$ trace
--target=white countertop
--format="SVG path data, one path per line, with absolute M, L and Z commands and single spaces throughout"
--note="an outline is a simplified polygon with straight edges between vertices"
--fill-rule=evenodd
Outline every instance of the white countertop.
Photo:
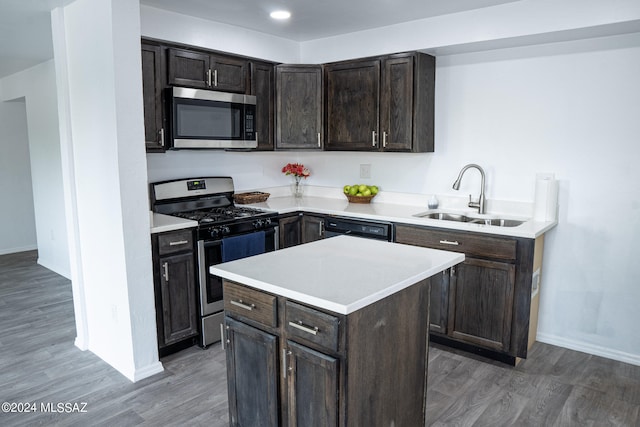
M 426 226 L 488 234 L 528 238 L 536 238 L 557 225 L 557 221 L 536 221 L 521 215 L 490 214 L 486 217 L 499 217 L 524 220 L 524 224 L 514 227 L 505 227 L 416 217 L 412 215 L 428 211 L 428 208 L 411 204 L 377 203 L 375 197 L 370 204 L 349 203 L 346 198 L 306 196 L 299 198 L 287 196 L 274 197 L 273 194 L 266 202 L 246 205 L 285 213 L 300 211 L 315 213 L 393 222 Z M 445 211 L 477 216 L 477 210 L 452 210 L 448 209 Z
M 199 223 L 196 221 L 173 216 L 150 212 L 151 234 L 182 229 L 196 227 Z
M 209 267 L 210 273 L 258 289 L 341 314 L 348 314 L 388 296 L 463 261 L 464 254 L 348 236 L 338 236 Z

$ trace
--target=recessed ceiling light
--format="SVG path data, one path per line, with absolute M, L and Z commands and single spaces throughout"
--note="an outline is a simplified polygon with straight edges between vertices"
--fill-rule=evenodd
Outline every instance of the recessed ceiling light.
M 290 18 L 291 14 L 289 11 L 283 10 L 279 10 L 270 13 L 270 17 L 277 20 L 285 20 Z

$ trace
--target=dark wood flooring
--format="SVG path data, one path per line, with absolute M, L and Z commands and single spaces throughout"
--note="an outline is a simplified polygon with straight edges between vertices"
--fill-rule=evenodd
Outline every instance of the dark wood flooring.
M 90 352 L 82 352 L 73 345 L 75 334 L 71 288 L 69 281 L 35 264 L 35 251 L 0 256 L 0 402 L 15 403 L 14 407 L 35 404 L 35 413 L 11 413 L 0 412 L 0 426 L 135 426 L 228 426 L 224 354 L 218 344 L 204 350 L 194 347 L 162 359 L 165 372 L 135 383 L 131 382 Z M 435 345 L 430 350 L 429 382 L 427 403 L 430 426 L 640 426 L 640 367 L 536 342 L 528 359 L 515 368 Z M 42 413 L 42 405 L 57 408 L 57 403 L 70 404 L 69 409 L 87 411 L 79 413 Z

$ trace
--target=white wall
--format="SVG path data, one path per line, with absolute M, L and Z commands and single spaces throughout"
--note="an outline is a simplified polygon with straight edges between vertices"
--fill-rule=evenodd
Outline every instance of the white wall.
M 26 106 L 23 98 L 12 102 L 0 102 L 0 153 L 0 200 L 4 200 L 0 209 L 0 255 L 4 254 L 36 249 L 36 234 L 31 176 L 27 128 Z
M 147 155 L 149 181 L 200 175 L 232 175 L 239 190 L 288 184 L 279 169 L 289 161 L 301 161 L 312 169 L 309 185 L 338 186 L 359 181 L 359 163 L 372 164 L 372 183 L 379 184 L 383 190 L 414 193 L 464 194 L 477 192 L 478 180 L 470 175 L 458 193 L 450 188 L 461 167 L 470 161 L 481 164 L 487 172 L 487 198 L 533 202 L 536 172 L 554 172 L 560 181 L 560 224 L 546 235 L 542 283 L 539 340 L 640 365 L 640 337 L 633 328 L 640 320 L 640 313 L 631 306 L 640 300 L 639 275 L 631 259 L 635 242 L 640 238 L 640 173 L 634 163 L 640 156 L 638 140 L 640 133 L 640 82 L 635 75 L 640 66 L 640 34 L 624 35 L 437 57 L 435 154 L 329 153 L 281 152 L 265 153 L 242 153 L 181 151 Z M 395 51 L 439 47 L 430 40 L 395 38 L 385 45 L 388 31 L 369 32 L 367 44 L 354 42 L 351 35 L 331 41 L 334 51 L 325 43 L 303 44 L 303 62 L 323 62 L 322 58 L 357 57 L 369 54 L 368 45 Z M 616 21 L 593 2 L 589 2 L 591 14 L 579 14 L 584 25 Z M 620 2 L 628 16 L 637 16 L 637 3 Z M 477 42 L 476 34 L 470 33 L 454 43 Z M 624 220 L 611 219 L 611 212 L 622 212 Z M 318 55 L 310 55 L 310 45 Z
M 143 124 L 140 49 L 139 5 L 137 0 L 78 0 L 53 15 L 54 51 L 62 86 L 68 91 L 61 94 L 67 101 L 60 117 L 66 151 L 72 154 L 73 180 L 77 226 L 78 263 L 82 278 L 79 290 L 74 287 L 74 299 L 81 298 L 86 326 L 86 339 L 88 348 L 127 377 L 134 381 L 161 371 L 162 367 L 158 361 L 151 256 Z
M 358 57 L 413 50 L 424 50 L 437 55 L 545 43 L 640 31 L 640 3 L 636 0 L 616 0 L 614 4 L 597 0 L 521 0 L 491 7 L 481 8 L 464 12 L 439 16 L 338 36 L 319 39 L 301 43 L 301 62 L 321 63 Z
M 31 175 L 38 254 L 38 263 L 65 277 L 69 277 L 69 260 L 62 181 L 62 172 L 58 123 L 57 102 L 55 73 L 53 61 L 48 61 L 33 67 L 2 79 L 2 100 L 24 98 L 26 102 L 26 112 L 31 170 Z M 0 227 L 15 227 L 10 223 L 1 223 Z M 20 126 L 20 120 L 15 124 Z

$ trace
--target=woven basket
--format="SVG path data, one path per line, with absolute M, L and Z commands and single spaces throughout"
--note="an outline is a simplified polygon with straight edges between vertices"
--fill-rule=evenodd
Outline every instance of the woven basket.
M 348 199 L 350 203 L 356 203 L 367 204 L 371 202 L 371 201 L 375 196 L 376 195 L 366 196 L 358 196 L 345 194 L 345 195 Z
M 241 204 L 245 204 L 258 203 L 266 201 L 270 195 L 270 193 L 255 191 L 257 192 L 253 192 L 241 193 L 234 194 L 234 202 Z

